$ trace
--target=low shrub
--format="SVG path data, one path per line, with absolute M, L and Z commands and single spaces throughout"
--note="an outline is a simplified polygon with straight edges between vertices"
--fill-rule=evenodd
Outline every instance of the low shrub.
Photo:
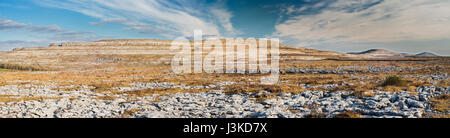
M 346 111 L 342 112 L 338 114 L 335 115 L 334 118 L 363 118 L 363 116 L 362 116 L 358 113 L 354 111 Z
M 4 63 L 0 63 L 0 69 L 18 70 L 35 71 L 47 71 L 49 70 L 44 68 L 37 65 L 24 65 L 18 64 Z
M 407 81 L 403 80 L 401 77 L 397 76 L 390 76 L 388 77 L 387 77 L 385 81 L 382 84 L 383 87 L 388 86 L 407 86 Z
M 444 112 L 449 111 L 450 109 L 450 95 L 448 94 L 444 94 L 446 95 L 442 95 L 435 97 L 431 98 L 430 100 L 432 104 L 433 109 L 437 111 Z
M 263 90 L 267 91 L 271 93 L 280 93 L 283 91 L 281 87 L 277 85 L 263 85 L 251 84 L 249 85 L 230 85 L 225 88 L 225 90 L 226 94 L 233 95 L 231 94 L 248 93 L 252 93 L 257 92 L 261 90 Z

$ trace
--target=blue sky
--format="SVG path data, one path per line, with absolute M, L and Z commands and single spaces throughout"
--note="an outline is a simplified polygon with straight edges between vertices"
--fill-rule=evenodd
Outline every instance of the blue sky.
M 450 1 L 446 0 L 194 0 L 71 0 L 0 0 L 0 50 L 9 50 L 16 47 L 43 46 L 53 42 L 72 41 L 93 41 L 103 39 L 147 38 L 166 39 L 173 39 L 179 37 L 192 37 L 193 29 L 201 29 L 205 35 L 218 37 L 265 38 L 280 38 L 283 43 L 291 46 L 312 48 L 345 52 L 365 50 L 375 48 L 381 48 L 407 53 L 430 52 L 450 56 L 450 13 Z

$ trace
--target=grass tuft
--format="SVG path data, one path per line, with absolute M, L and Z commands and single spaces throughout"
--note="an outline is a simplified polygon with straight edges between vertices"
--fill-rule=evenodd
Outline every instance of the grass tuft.
M 430 100 L 432 103 L 433 109 L 437 111 L 444 112 L 445 112 L 450 110 L 450 94 L 444 94 L 446 95 L 441 95 L 430 99 Z
M 5 70 L 16 70 L 33 71 L 49 71 L 49 69 L 44 68 L 38 65 L 22 65 L 18 64 L 4 63 L 0 63 L 0 69 Z
M 152 96 L 155 94 L 162 94 L 179 93 L 190 93 L 207 92 L 213 89 L 209 88 L 195 89 L 190 89 L 172 88 L 152 88 L 148 89 L 139 90 L 120 92 L 116 92 L 116 94 L 127 94 L 131 96 L 139 97 L 148 96 Z
M 343 112 L 342 112 L 338 114 L 335 115 L 334 118 L 363 118 L 363 116 L 358 113 L 354 111 L 345 111 Z
M 0 102 L 3 103 L 15 102 L 26 101 L 30 101 L 50 99 L 59 99 L 62 97 L 45 97 L 41 96 L 33 97 L 17 97 L 13 95 L 0 95 Z
M 247 93 L 253 93 L 258 92 L 262 90 L 269 92 L 273 94 L 286 93 L 300 93 L 304 91 L 305 90 L 303 87 L 296 85 L 269 85 L 251 84 L 242 84 L 238 85 L 230 85 L 226 86 L 224 90 L 225 90 L 226 94 L 230 95 L 234 94 Z
M 401 77 L 397 76 L 390 76 L 388 77 L 387 77 L 385 81 L 382 84 L 383 87 L 388 86 L 407 86 L 407 81 L 403 80 Z

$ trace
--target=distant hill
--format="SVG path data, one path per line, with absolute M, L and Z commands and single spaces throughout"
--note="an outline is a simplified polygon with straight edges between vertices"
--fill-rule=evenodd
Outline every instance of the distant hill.
M 383 49 L 371 49 L 366 51 L 360 52 L 351 52 L 347 54 L 349 54 L 362 56 L 375 57 L 402 57 L 405 55 L 403 54 L 402 54 L 391 51 Z
M 422 53 L 417 54 L 414 56 L 427 57 L 438 57 L 440 56 L 433 53 L 428 52 L 424 52 Z
M 402 54 L 404 56 L 416 56 L 414 54 L 404 53 L 399 53 Z

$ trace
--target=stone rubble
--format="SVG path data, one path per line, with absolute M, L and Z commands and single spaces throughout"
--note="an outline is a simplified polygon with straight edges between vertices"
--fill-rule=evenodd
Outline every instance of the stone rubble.
M 299 73 L 304 74 L 341 74 L 339 75 L 345 74 L 366 73 L 382 72 L 403 71 L 408 72 L 412 72 L 426 68 L 437 68 L 439 67 L 444 68 L 449 66 L 443 65 L 441 66 L 433 66 L 411 67 L 385 67 L 365 66 L 366 67 L 358 66 L 352 66 L 338 67 L 331 69 L 326 69 L 304 68 L 286 68 L 280 69 L 280 73 L 285 74 Z M 442 80 L 445 79 L 449 79 L 449 76 L 447 76 L 447 73 L 437 73 L 433 74 L 429 75 L 434 79 Z
M 416 94 L 409 92 L 387 92 L 375 91 L 376 95 L 371 97 L 358 98 L 352 95 L 352 92 L 342 91 L 328 93 L 321 91 L 305 91 L 299 94 L 283 93 L 276 95 L 266 91 L 262 91 L 255 93 L 251 93 L 228 95 L 222 90 L 213 90 L 208 92 L 194 93 L 180 93 L 148 96 L 133 98 L 129 98 L 124 95 L 119 95 L 115 100 L 102 100 L 95 97 L 108 96 L 108 94 L 94 92 L 86 86 L 82 86 L 77 90 L 68 91 L 52 90 L 52 86 L 27 85 L 28 89 L 24 89 L 25 86 L 8 85 L 0 87 L 0 95 L 15 95 L 15 97 L 37 96 L 58 97 L 53 99 L 44 99 L 4 103 L 0 102 L 0 117 L 25 118 L 68 118 L 72 117 L 83 118 L 107 118 L 122 117 L 145 118 L 302 118 L 314 113 L 319 113 L 324 115 L 324 117 L 331 118 L 335 115 L 342 112 L 351 110 L 359 113 L 367 118 L 415 118 L 422 117 L 427 113 L 431 113 L 435 112 L 431 108 L 429 98 L 440 95 L 450 93 L 450 87 L 446 88 L 442 88 L 431 86 L 422 86 L 416 89 Z M 154 88 L 177 88 L 192 89 L 208 87 L 210 86 L 199 87 L 195 86 L 175 85 L 168 83 L 135 83 L 133 87 L 125 88 L 117 88 L 121 90 L 134 90 Z M 270 96 L 277 97 L 260 101 L 254 100 L 259 97 L 268 97 Z M 231 82 L 223 82 L 216 85 L 229 85 L 234 84 Z

